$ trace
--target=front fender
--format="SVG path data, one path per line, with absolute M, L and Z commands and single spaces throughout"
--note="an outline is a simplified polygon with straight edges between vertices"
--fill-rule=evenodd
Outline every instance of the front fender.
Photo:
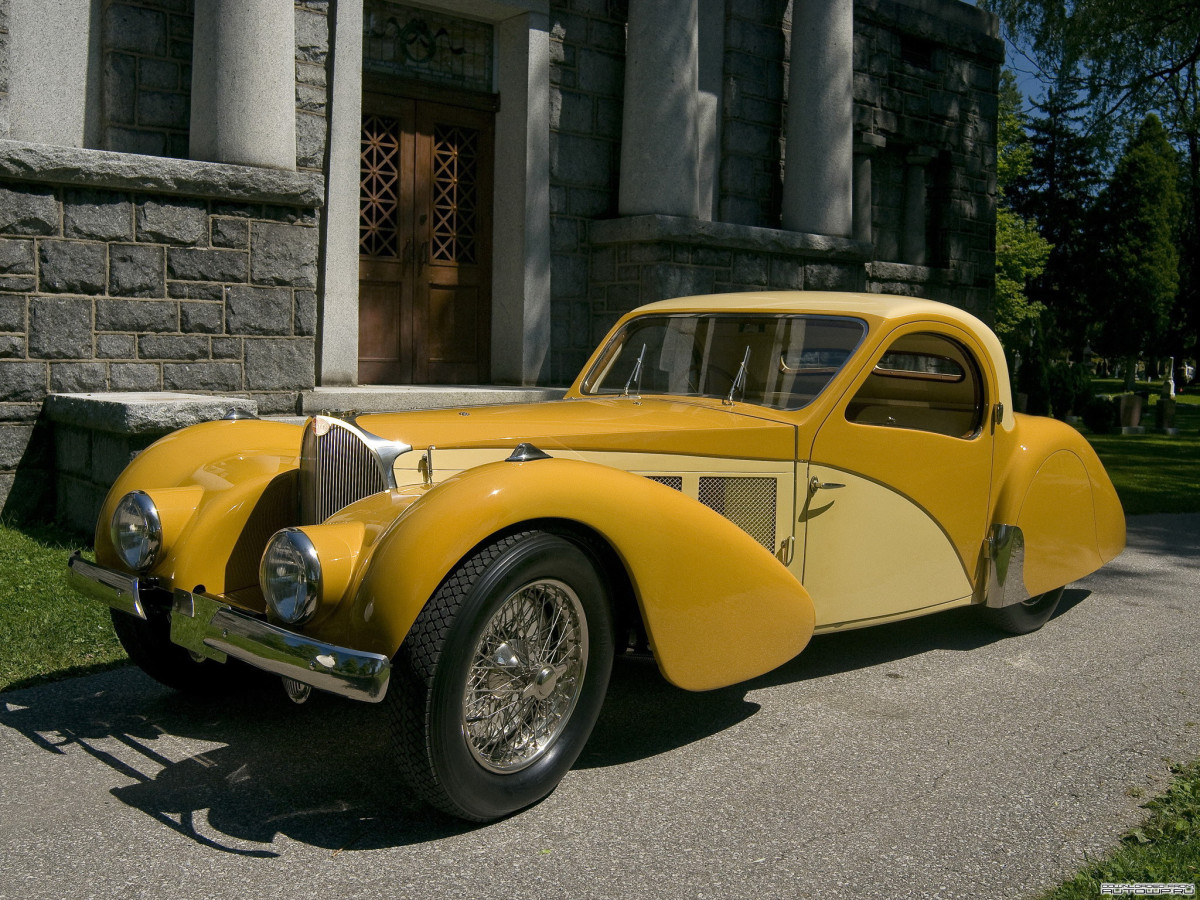
M 491 463 L 459 473 L 411 501 L 371 552 L 351 602 L 352 645 L 394 656 L 419 612 L 446 575 L 475 546 L 499 532 L 536 519 L 570 520 L 589 527 L 612 546 L 629 574 L 658 665 L 669 682 L 689 690 L 713 689 L 752 678 L 783 664 L 802 650 L 812 635 L 816 615 L 808 593 L 777 559 L 738 527 L 693 499 L 649 479 L 593 463 L 558 458 L 533 461 Z
M 199 586 L 212 593 L 249 592 L 234 599 L 261 610 L 256 573 L 263 546 L 274 531 L 295 522 L 296 471 L 300 445 L 300 426 L 250 419 L 205 422 L 168 434 L 137 455 L 116 480 L 102 507 L 95 537 L 96 559 L 102 565 L 120 568 L 107 525 L 120 498 L 131 489 L 147 491 L 152 498 L 183 494 L 171 523 L 164 522 L 166 548 L 151 574 L 191 591 Z

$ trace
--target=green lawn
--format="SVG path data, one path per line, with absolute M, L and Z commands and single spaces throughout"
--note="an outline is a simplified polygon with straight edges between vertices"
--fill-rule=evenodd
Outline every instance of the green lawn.
M 126 659 L 111 628 L 107 611 L 102 605 L 82 598 L 66 585 L 66 562 L 74 549 L 83 545 L 82 538 L 73 543 L 60 530 L 44 526 L 20 529 L 0 524 L 0 648 L 0 691 L 112 666 Z
M 1130 884 L 1160 883 L 1200 885 L 1200 760 L 1188 766 L 1173 768 L 1176 778 L 1165 794 L 1144 805 L 1151 811 L 1147 821 L 1124 837 L 1119 848 L 1103 860 L 1088 865 L 1073 878 L 1041 896 L 1038 900 L 1093 900 L 1100 895 L 1100 886 L 1105 883 Z
M 1172 436 L 1150 433 L 1139 435 L 1106 434 L 1102 435 L 1085 434 L 1101 459 L 1113 481 L 1127 514 L 1198 512 L 1200 508 L 1200 393 L 1177 394 L 1176 425 L 1180 434 Z M 1150 408 L 1144 412 L 1142 421 L 1149 433 L 1154 423 L 1154 411 L 1161 385 L 1156 382 L 1138 386 L 1150 390 Z M 1120 388 L 1116 381 L 1097 380 L 1094 384 L 1098 392 L 1116 392 Z

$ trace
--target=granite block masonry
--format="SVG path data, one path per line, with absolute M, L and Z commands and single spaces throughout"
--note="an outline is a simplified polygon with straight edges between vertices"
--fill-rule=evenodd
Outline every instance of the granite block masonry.
M 51 455 L 34 440 L 43 399 L 53 391 L 184 391 L 246 396 L 263 412 L 295 412 L 299 393 L 315 383 L 313 308 L 317 251 L 316 221 L 323 194 L 322 177 L 308 173 L 260 172 L 232 166 L 172 159 L 138 160 L 137 178 L 126 178 L 130 156 L 0 141 L 0 449 L 0 509 L 22 469 L 29 486 L 50 481 Z M 33 155 L 55 183 L 34 182 L 25 162 Z M 46 490 L 21 502 L 36 505 Z M 79 494 L 80 486 L 59 486 Z

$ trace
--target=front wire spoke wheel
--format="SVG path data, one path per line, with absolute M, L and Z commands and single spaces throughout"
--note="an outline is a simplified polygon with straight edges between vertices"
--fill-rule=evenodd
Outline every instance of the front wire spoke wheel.
M 392 679 L 385 699 L 402 775 L 421 796 L 440 810 L 471 821 L 492 821 L 532 805 L 551 793 L 579 756 L 597 720 L 610 675 L 614 650 L 610 581 L 593 544 L 548 531 L 530 530 L 501 536 L 476 548 L 450 571 L 416 619 L 394 659 Z
M 480 765 L 492 772 L 512 773 L 531 765 L 555 742 L 571 715 L 578 700 L 587 663 L 588 645 L 587 622 L 580 599 L 567 584 L 551 578 L 528 583 L 507 597 L 485 626 L 475 648 L 462 703 L 463 732 L 471 752 Z

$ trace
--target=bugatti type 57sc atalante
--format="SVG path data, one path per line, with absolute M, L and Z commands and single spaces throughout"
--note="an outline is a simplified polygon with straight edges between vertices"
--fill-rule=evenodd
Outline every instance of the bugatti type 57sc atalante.
M 295 700 L 315 689 L 380 704 L 403 774 L 421 796 L 451 814 L 484 822 L 528 806 L 551 792 L 576 760 L 598 716 L 614 656 L 632 648 L 650 652 L 665 679 L 684 690 L 708 690 L 753 678 L 797 656 L 815 634 L 974 605 L 992 625 L 1016 633 L 1036 630 L 1052 615 L 1064 586 L 1112 560 L 1125 546 L 1124 517 L 1111 482 L 1088 444 L 1067 424 L 1015 413 L 1003 350 L 989 327 L 962 310 L 930 301 L 883 295 L 794 292 L 681 298 L 636 309 L 616 323 L 561 401 L 336 418 L 316 415 L 302 425 L 234 416 L 172 432 L 136 457 L 112 488 L 101 513 L 93 561 L 72 559 L 71 583 L 110 606 L 116 631 L 131 658 L 155 679 L 184 691 L 237 687 L 255 667 L 280 676 Z

